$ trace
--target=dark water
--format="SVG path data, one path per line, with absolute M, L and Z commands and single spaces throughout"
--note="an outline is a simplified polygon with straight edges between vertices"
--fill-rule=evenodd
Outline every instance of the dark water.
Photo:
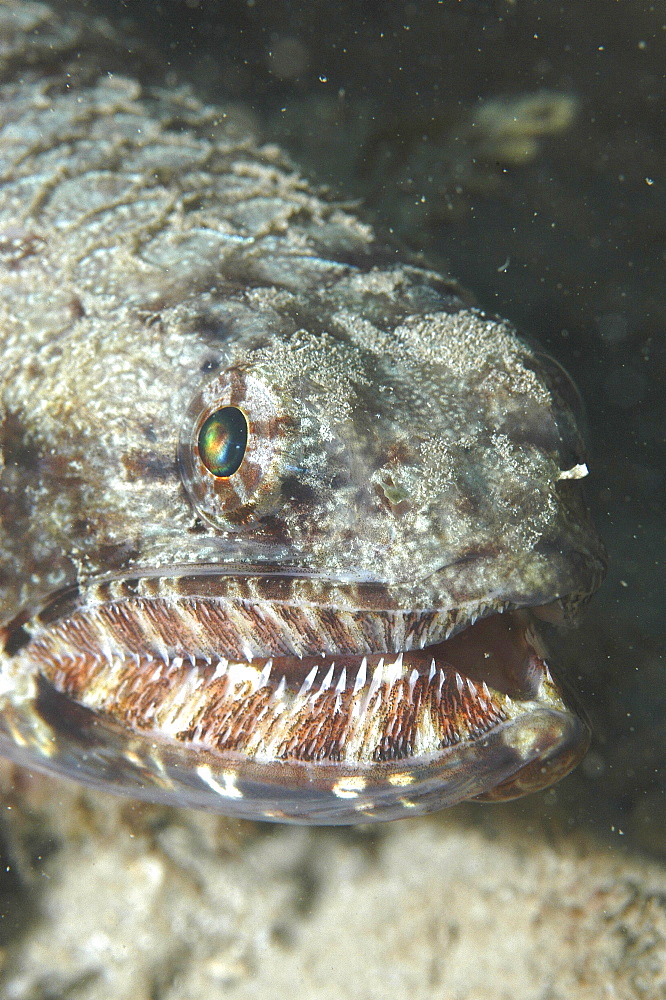
M 663 405 L 666 364 L 664 269 L 666 263 L 665 80 L 666 7 L 659 3 L 608 4 L 607 0 L 562 6 L 536 0 L 505 2 L 336 3 L 200 2 L 121 5 L 126 31 L 157 46 L 172 81 L 187 81 L 208 100 L 242 106 L 260 136 L 278 141 L 315 180 L 330 185 L 343 199 L 362 198 L 370 217 L 393 238 L 459 278 L 484 307 L 511 319 L 566 366 L 580 388 L 588 418 L 591 459 L 588 499 L 610 550 L 610 575 L 579 630 L 565 642 L 564 660 L 594 727 L 595 745 L 585 764 L 558 792 L 576 824 L 592 824 L 601 836 L 623 837 L 637 848 L 666 854 L 666 666 L 664 662 L 664 607 L 666 416 Z M 100 7 L 119 19 L 115 4 Z

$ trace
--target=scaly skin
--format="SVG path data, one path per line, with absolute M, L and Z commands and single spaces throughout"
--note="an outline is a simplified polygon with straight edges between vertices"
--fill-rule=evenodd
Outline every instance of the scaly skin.
M 186 94 L 150 93 L 122 76 L 96 78 L 85 57 L 108 29 L 57 17 L 41 4 L 0 3 L 0 266 L 3 272 L 0 305 L 0 586 L 2 751 L 17 760 L 134 794 L 266 818 L 315 822 L 351 822 L 424 811 L 474 795 L 501 797 L 541 787 L 574 766 L 588 736 L 552 682 L 529 615 L 507 610 L 550 605 L 569 611 L 596 589 L 605 571 L 603 550 L 589 522 L 576 480 L 585 473 L 582 441 L 562 394 L 563 376 L 502 322 L 466 306 L 453 283 L 378 246 L 371 230 L 350 213 L 318 196 L 276 149 L 233 137 L 219 109 L 203 107 Z M 206 417 L 229 405 L 244 413 L 249 435 L 239 470 L 225 479 L 207 470 L 199 432 Z

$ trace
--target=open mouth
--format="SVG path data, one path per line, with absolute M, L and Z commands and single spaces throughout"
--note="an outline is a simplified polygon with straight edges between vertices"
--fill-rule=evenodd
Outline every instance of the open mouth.
M 551 676 L 530 610 L 513 610 L 488 615 L 442 641 L 428 642 L 438 622 L 431 612 L 391 620 L 391 646 L 401 634 L 405 648 L 398 652 L 352 651 L 351 625 L 330 615 L 319 622 L 329 644 L 338 642 L 338 652 L 317 653 L 284 652 L 281 647 L 292 646 L 296 611 L 280 611 L 286 625 L 276 638 L 275 620 L 269 626 L 267 608 L 251 611 L 278 650 L 274 656 L 255 655 L 245 642 L 245 655 L 233 655 L 230 644 L 243 648 L 242 637 L 222 633 L 234 615 L 211 598 L 134 597 L 113 601 L 103 592 L 104 601 L 63 612 L 62 605 L 41 614 L 41 626 L 16 657 L 39 674 L 56 694 L 136 736 L 180 746 L 183 750 L 252 765 L 289 766 L 301 764 L 342 767 L 346 776 L 401 766 L 401 771 L 448 754 L 453 759 L 466 748 L 479 746 L 489 734 L 512 733 L 513 774 L 487 775 L 476 794 L 501 799 L 546 785 L 572 768 L 586 749 L 587 732 L 567 707 Z M 376 639 L 388 626 L 379 612 L 366 612 L 353 626 Z M 577 741 L 560 734 L 562 720 L 576 719 Z
M 559 700 L 527 615 L 511 612 L 481 620 L 452 638 L 425 648 L 396 654 L 280 656 L 245 659 L 171 656 L 157 659 L 153 656 L 71 649 L 68 654 L 48 648 L 48 641 L 38 641 L 31 653 L 39 659 L 41 672 L 56 689 L 78 702 L 135 730 L 150 730 L 182 742 L 202 745 L 219 752 L 241 752 L 255 759 L 359 763 L 399 760 L 440 750 L 476 738 L 525 710 L 525 703 Z M 81 629 L 71 622 L 73 644 L 80 646 Z

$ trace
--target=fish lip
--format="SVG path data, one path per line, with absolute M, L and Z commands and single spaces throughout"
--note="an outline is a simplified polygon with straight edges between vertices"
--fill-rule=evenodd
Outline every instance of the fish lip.
M 605 550 L 592 553 L 581 551 L 572 554 L 581 561 L 585 560 L 589 568 L 588 573 L 579 573 L 576 580 L 567 579 L 568 586 L 559 586 L 556 581 L 550 581 L 538 588 L 534 584 L 527 590 L 510 581 L 488 587 L 482 594 L 466 596 L 461 592 L 458 600 L 443 602 L 437 599 L 443 588 L 439 582 L 445 575 L 465 566 L 483 567 L 493 560 L 493 553 L 468 553 L 445 563 L 420 578 L 393 578 L 355 571 L 334 574 L 295 563 L 273 567 L 261 562 L 249 563 L 184 562 L 165 565 L 134 565 L 121 573 L 99 574 L 84 578 L 79 585 L 69 584 L 49 595 L 38 604 L 23 609 L 15 620 L 27 621 L 29 617 L 45 613 L 48 608 L 66 600 L 70 594 L 95 587 L 142 580 L 196 578 L 212 580 L 247 579 L 310 581 L 324 593 L 327 588 L 353 593 L 357 604 L 360 593 L 369 600 L 372 594 L 395 595 L 393 600 L 382 605 L 387 609 L 438 611 L 443 614 L 459 612 L 466 607 L 486 605 L 495 609 L 529 607 L 549 604 L 556 601 L 578 600 L 580 595 L 591 596 L 604 580 L 607 564 Z M 379 606 L 374 599 L 367 607 L 371 610 Z M 409 598 L 417 595 L 420 600 L 418 604 Z M 429 599 L 426 604 L 421 602 L 426 594 Z

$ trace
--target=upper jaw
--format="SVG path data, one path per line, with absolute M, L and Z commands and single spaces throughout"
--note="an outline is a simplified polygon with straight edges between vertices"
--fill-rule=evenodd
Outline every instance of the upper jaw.
M 568 603 L 556 596 L 542 603 L 536 594 L 531 602 L 519 604 L 494 591 L 467 600 L 437 605 L 429 591 L 370 582 L 339 582 L 311 576 L 241 572 L 215 572 L 212 566 L 182 567 L 172 575 L 143 574 L 132 578 L 113 578 L 58 592 L 33 617 L 20 616 L 4 630 L 5 654 L 23 653 L 23 662 L 88 658 L 119 659 L 146 657 L 168 661 L 178 658 L 210 662 L 218 657 L 249 662 L 263 658 L 295 658 L 304 662 L 313 657 L 359 658 L 365 656 L 410 654 L 421 669 L 423 657 L 483 620 L 511 611 L 524 632 L 535 618 L 526 610 L 533 605 L 536 617 L 551 621 L 562 621 Z
M 55 595 L 29 620 L 24 613 L 8 631 L 11 648 L 37 638 L 66 650 L 70 620 L 92 624 L 93 639 L 120 652 L 136 654 L 152 648 L 160 656 L 271 656 L 400 652 L 425 647 L 452 637 L 479 619 L 509 609 L 549 606 L 543 618 L 564 615 L 598 586 L 605 570 L 602 553 L 569 551 L 554 555 L 489 552 L 468 553 L 452 560 L 421 579 L 385 582 L 370 578 L 336 579 L 300 565 L 234 562 L 132 567 L 132 576 L 94 579 Z M 139 620 L 147 607 L 154 613 L 150 628 L 129 629 L 122 623 L 139 608 Z M 198 620 L 197 606 L 214 612 L 210 625 Z M 178 628 L 167 626 L 174 613 L 178 620 Z

